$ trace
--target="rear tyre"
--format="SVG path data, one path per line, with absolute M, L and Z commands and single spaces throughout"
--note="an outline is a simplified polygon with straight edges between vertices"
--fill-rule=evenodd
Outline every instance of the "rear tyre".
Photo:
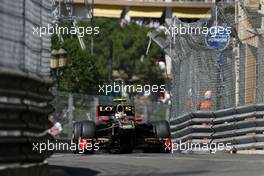
M 72 140 L 72 144 L 73 142 L 76 146 L 76 150 L 72 152 L 75 154 L 79 153 L 77 145 L 78 147 L 79 143 L 79 140 L 81 136 L 81 123 L 79 122 L 77 122 L 73 124 Z
M 171 134 L 170 136 L 170 128 L 169 123 L 165 120 L 160 120 L 162 121 L 158 121 L 152 122 L 152 124 L 154 128 L 154 132 L 156 137 L 159 138 L 170 138 Z
M 166 148 L 165 144 L 163 143 L 164 139 L 170 138 L 171 136 L 169 123 L 165 120 L 161 120 L 159 121 L 151 122 L 151 123 L 153 126 L 154 136 L 159 139 L 161 139 L 160 143 L 156 144 L 150 144 L 149 147 L 144 149 L 143 152 L 150 153 L 170 153 L 170 151 L 169 150 L 165 150 Z

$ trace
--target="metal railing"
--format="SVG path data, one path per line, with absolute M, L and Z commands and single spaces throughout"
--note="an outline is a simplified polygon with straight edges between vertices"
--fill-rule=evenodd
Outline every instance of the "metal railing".
M 51 5 L 49 1 L 43 0 L 39 1 L 27 0 L 19 1 L 2 1 L 0 11 L 1 26 L 0 41 L 1 42 L 0 53 L 1 57 L 0 62 L 0 156 L 0 175 L 12 175 L 27 176 L 36 175 L 44 176 L 48 175 L 47 162 L 44 160 L 52 154 L 48 151 L 40 153 L 34 149 L 33 143 L 37 143 L 49 140 L 53 140 L 53 137 L 46 132 L 53 124 L 48 120 L 48 116 L 53 110 L 51 103 L 53 97 L 49 90 L 52 86 L 53 82 L 49 78 L 50 71 L 49 67 L 50 53 L 50 36 L 46 35 L 41 37 L 37 34 L 33 32 L 35 28 L 46 26 L 51 22 Z
M 48 115 L 54 110 L 50 103 L 53 98 L 52 94 L 48 91 L 52 84 L 51 80 L 38 77 L 32 74 L 26 74 L 26 73 L 5 68 L 0 68 L 0 81 L 6 84 L 0 84 L 0 110 L 1 114 L 0 133 L 0 162 L 4 169 L 9 169 L 9 164 L 28 162 L 26 163 L 38 164 L 42 163 L 47 157 L 51 155 L 51 151 L 46 151 L 41 154 L 37 151 L 33 151 L 33 143 L 49 140 L 53 140 L 53 137 L 47 133 L 47 129 L 52 128 L 52 123 L 48 121 Z
M 253 105 L 249 105 L 241 106 L 234 108 L 225 109 L 216 111 L 198 111 L 185 114 L 172 119 L 170 120 L 173 141 L 177 143 L 182 142 L 207 143 L 221 143 L 225 144 L 230 143 L 232 146 L 232 150 L 238 150 L 259 149 L 264 150 L 264 104 L 255 104 Z

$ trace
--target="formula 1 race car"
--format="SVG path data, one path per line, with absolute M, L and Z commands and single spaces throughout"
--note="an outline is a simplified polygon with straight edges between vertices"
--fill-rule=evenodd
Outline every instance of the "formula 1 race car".
M 75 122 L 73 126 L 72 142 L 79 146 L 79 150 L 82 149 L 86 149 L 88 142 L 91 147 L 86 153 L 94 153 L 95 150 L 106 150 L 111 153 L 132 153 L 133 149 L 141 149 L 145 152 L 165 152 L 169 153 L 170 151 L 168 147 L 171 142 L 170 137 L 170 128 L 168 123 L 166 120 L 162 120 L 150 122 L 143 122 L 144 119 L 135 117 L 134 108 L 135 107 L 122 103 L 126 101 L 125 99 L 114 99 L 115 102 L 120 102 L 116 105 L 101 106 L 100 104 L 97 108 L 97 116 L 95 121 L 85 121 Z M 74 153 L 78 153 L 77 149 Z

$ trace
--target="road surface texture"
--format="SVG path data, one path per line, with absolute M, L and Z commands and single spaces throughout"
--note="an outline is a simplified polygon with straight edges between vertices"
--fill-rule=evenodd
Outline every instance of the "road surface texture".
M 105 175 L 109 176 L 116 175 L 120 176 L 125 175 L 132 175 L 137 176 L 142 175 L 157 176 L 161 175 L 170 176 L 264 176 L 264 155 L 259 155 L 215 154 L 161 154 L 153 154 L 136 153 L 132 154 L 126 154 L 122 155 L 106 154 L 85 155 L 63 154 L 56 154 L 48 159 L 49 164 L 50 176 L 98 176 Z

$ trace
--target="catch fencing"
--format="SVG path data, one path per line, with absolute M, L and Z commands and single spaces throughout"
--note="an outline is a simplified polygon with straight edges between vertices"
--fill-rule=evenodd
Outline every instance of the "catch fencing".
M 90 95 L 74 93 L 66 92 L 60 92 L 56 91 L 52 93 L 56 97 L 53 102 L 52 102 L 56 110 L 53 114 L 55 118 L 55 120 L 62 124 L 62 132 L 56 137 L 61 138 L 71 138 L 72 134 L 72 126 L 74 122 L 86 120 L 91 120 L 95 121 L 96 113 L 96 107 L 98 104 L 98 98 L 99 97 Z
M 50 37 L 45 35 L 41 38 L 37 35 L 33 35 L 33 27 L 47 26 L 51 19 L 51 5 L 49 1 L 43 0 L 20 0 L 14 1 L 6 0 L 2 0 L 0 7 L 0 19 L 1 23 L 0 34 L 0 41 L 1 45 L 0 50 L 0 111 L 0 175 L 28 176 L 35 175 L 44 176 L 48 175 L 47 163 L 45 159 L 52 154 L 49 152 L 44 152 L 40 155 L 38 151 L 33 151 L 33 143 L 54 139 L 46 132 L 52 125 L 48 120 L 48 116 L 53 110 L 51 103 L 53 96 L 49 90 L 54 83 L 49 78 L 50 41 Z
M 216 110 L 234 107 L 244 105 L 264 102 L 264 71 L 263 67 L 264 61 L 264 42 L 262 34 L 252 35 L 248 35 L 246 31 L 236 31 L 244 27 L 240 23 L 235 21 L 235 8 L 231 6 L 229 9 L 219 5 L 217 10 L 218 18 L 218 25 L 227 26 L 232 28 L 228 45 L 223 49 L 213 49 L 205 42 L 209 36 L 203 35 L 176 35 L 176 43 L 172 42 L 171 46 L 174 53 L 171 54 L 173 62 L 172 63 L 173 68 L 172 72 L 173 76 L 171 93 L 172 95 L 172 115 L 176 116 L 197 110 L 198 104 L 203 101 L 205 92 L 209 90 L 213 92 L 211 99 L 213 105 L 211 110 Z M 177 26 L 190 26 L 197 27 L 212 23 L 214 20 L 216 11 L 212 7 L 212 17 L 208 20 L 203 20 L 193 23 L 185 23 L 176 18 L 173 20 L 172 25 Z M 243 4 L 239 4 L 240 11 L 243 11 L 245 17 L 242 20 L 252 23 L 259 20 L 260 17 L 252 17 L 247 12 L 247 8 Z M 252 30 L 260 30 L 260 23 L 256 26 L 248 26 L 248 28 L 252 27 Z M 248 41 L 248 38 L 253 38 L 256 42 Z
M 211 11 L 211 18 L 207 19 L 201 19 L 195 22 L 185 22 L 175 17 L 171 20 L 167 20 L 164 26 L 165 30 L 161 28 L 148 34 L 151 39 L 157 43 L 172 60 L 171 81 L 170 91 L 172 104 L 171 113 L 171 117 L 177 116 L 198 110 L 199 104 L 205 100 L 205 92 L 211 91 L 212 95 L 210 99 L 212 103 L 211 111 L 244 105 L 264 102 L 264 47 L 263 33 L 259 32 L 253 33 L 256 31 L 261 31 L 261 16 L 257 14 L 250 11 L 243 1 L 234 1 L 234 3 L 220 3 L 212 7 Z M 225 47 L 213 48 L 214 45 L 208 44 L 208 37 L 210 40 L 210 35 L 197 32 L 196 29 L 205 27 L 209 28 L 216 25 L 216 20 L 219 26 L 230 27 L 231 31 L 228 42 Z M 187 29 L 184 34 L 179 32 L 180 28 Z M 178 30 L 178 33 L 172 30 L 171 29 Z M 196 30 L 187 30 L 191 28 Z M 251 29 L 253 32 L 247 32 Z
M 263 151 L 264 149 L 264 104 L 245 105 L 234 108 L 223 109 L 216 111 L 198 111 L 179 116 L 175 118 L 171 119 L 170 123 L 173 142 L 178 143 L 194 143 L 201 144 L 205 143 L 212 144 L 210 143 L 220 144 L 218 143 L 225 144 L 229 143 L 232 147 L 231 151 L 246 150 L 252 149 L 256 150 L 259 149 Z

